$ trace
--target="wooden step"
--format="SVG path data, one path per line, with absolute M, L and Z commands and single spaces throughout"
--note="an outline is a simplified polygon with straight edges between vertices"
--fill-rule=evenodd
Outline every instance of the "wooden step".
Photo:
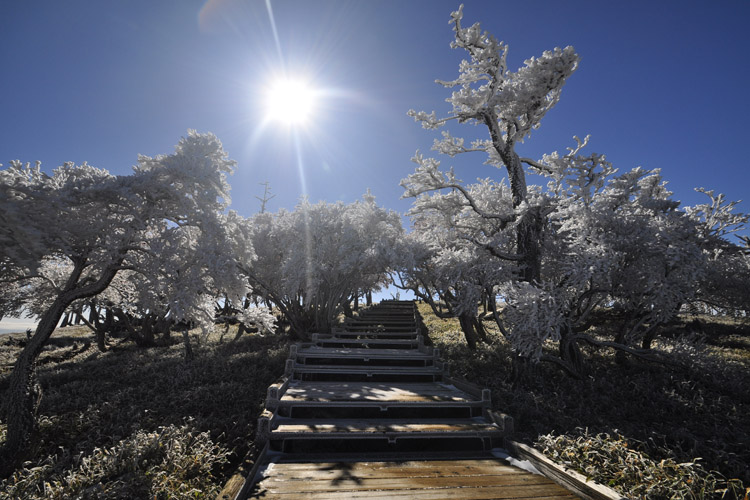
M 385 408 L 399 406 L 428 406 L 443 407 L 450 406 L 473 407 L 487 407 L 489 403 L 489 391 L 483 391 L 480 397 L 465 392 L 452 385 L 441 383 L 387 383 L 339 382 L 309 382 L 292 380 L 280 396 L 279 407 L 308 406 L 336 406 L 359 407 L 367 406 Z
M 271 439 L 277 439 L 291 437 L 349 439 L 371 438 L 426 437 L 446 437 L 446 432 L 458 438 L 482 436 L 502 437 L 502 432 L 500 428 L 481 417 L 458 419 L 438 419 L 419 422 L 403 419 L 387 419 L 367 420 L 345 419 L 301 419 L 281 417 L 275 417 L 271 423 Z
M 415 330 L 415 325 L 403 326 L 393 326 L 377 325 L 353 324 L 349 323 L 349 324 L 344 325 L 345 329 L 349 331 L 380 332 L 380 331 L 389 332 L 407 332 Z
M 416 314 L 412 311 L 403 310 L 405 311 L 392 312 L 384 311 L 377 311 L 363 312 L 356 316 L 347 319 L 369 319 L 376 318 L 389 319 L 400 320 L 407 319 L 412 321 L 416 319 Z
M 387 339 L 377 338 L 341 339 L 337 338 L 321 339 L 316 340 L 317 346 L 326 347 L 374 348 L 388 346 L 396 349 L 401 348 L 415 348 L 423 343 L 421 336 L 414 339 Z
M 394 325 L 415 325 L 416 321 L 412 318 L 401 319 L 391 318 L 384 318 L 386 317 L 378 318 L 369 317 L 363 318 L 346 319 L 343 324 L 371 324 Z
M 331 335 L 336 338 L 379 338 L 383 339 L 388 338 L 404 338 L 402 339 L 416 338 L 419 334 L 417 330 L 401 332 L 369 332 L 343 331 L 337 331 L 335 329 Z
M 359 360 L 363 362 L 382 361 L 421 362 L 425 363 L 432 362 L 439 357 L 439 350 L 427 347 L 416 349 L 353 348 L 342 348 L 311 346 L 299 348 L 290 354 L 290 358 L 299 360 L 304 362 L 311 359 L 324 360 L 347 360 L 352 361 Z
M 266 465 L 260 475 L 260 480 L 250 497 L 268 500 L 305 498 L 319 500 L 352 500 L 360 498 L 388 500 L 397 499 L 451 499 L 455 500 L 506 499 L 573 500 L 576 496 L 544 477 L 511 466 L 499 459 L 405 460 L 397 456 L 389 462 L 362 459 L 315 461 L 307 463 L 299 463 L 302 457 L 280 454 L 273 463 Z
M 304 364 L 295 363 L 294 360 L 287 360 L 287 364 L 286 371 L 287 375 L 292 376 L 299 374 L 340 374 L 344 376 L 349 375 L 365 375 L 369 377 L 376 375 L 403 376 L 440 376 L 443 372 L 443 367 L 442 363 L 428 366 L 380 366 L 376 365 L 372 366 L 364 365 L 326 365 Z

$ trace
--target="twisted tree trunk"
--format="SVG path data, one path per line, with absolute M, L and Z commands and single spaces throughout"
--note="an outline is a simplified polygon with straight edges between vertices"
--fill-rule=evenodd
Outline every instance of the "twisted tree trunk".
M 6 478 L 14 471 L 31 447 L 33 438 L 37 430 L 36 412 L 41 399 L 41 388 L 36 381 L 34 369 L 35 362 L 61 318 L 66 308 L 70 303 L 61 295 L 54 302 L 41 319 L 34 334 L 19 355 L 10 378 L 3 408 L 7 426 L 7 436 L 3 447 L 0 451 L 0 477 Z
M 0 478 L 8 477 L 14 471 L 31 449 L 37 430 L 36 412 L 42 397 L 41 388 L 35 381 L 35 363 L 39 355 L 51 336 L 67 307 L 76 300 L 97 295 L 107 288 L 116 274 L 124 257 L 119 258 L 112 266 L 105 269 L 99 279 L 94 282 L 81 286 L 79 280 L 86 266 L 86 258 L 73 258 L 74 267 L 62 291 L 42 316 L 34 334 L 29 340 L 17 359 L 9 380 L 9 385 L 2 409 L 7 425 L 6 440 L 0 452 Z

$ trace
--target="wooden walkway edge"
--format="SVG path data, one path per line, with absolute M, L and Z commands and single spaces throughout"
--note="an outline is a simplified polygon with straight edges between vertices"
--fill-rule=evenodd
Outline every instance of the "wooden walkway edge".
M 514 426 L 511 417 L 491 411 L 490 392 L 450 376 L 436 349 L 426 345 L 418 329 L 418 313 L 412 301 L 383 301 L 328 335 L 313 334 L 313 341 L 292 346 L 284 375 L 267 390 L 266 408 L 259 419 L 256 443 L 263 448 L 250 470 L 246 466 L 230 479 L 218 498 L 222 500 L 267 499 L 440 499 L 558 499 L 625 500 L 620 495 L 552 462 L 534 449 L 510 439 Z M 496 454 L 499 449 L 528 462 L 536 473 L 513 466 Z

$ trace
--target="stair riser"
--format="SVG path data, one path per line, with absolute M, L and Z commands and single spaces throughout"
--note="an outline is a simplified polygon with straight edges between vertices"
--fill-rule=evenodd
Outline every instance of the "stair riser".
M 434 408 L 432 407 L 394 406 L 383 409 L 378 407 L 351 407 L 343 406 L 333 407 L 309 406 L 307 407 L 283 407 L 278 409 L 277 414 L 282 417 L 294 418 L 317 419 L 405 419 L 405 418 L 423 421 L 437 420 L 448 418 L 469 418 L 483 416 L 484 408 L 460 406 Z
M 374 374 L 369 376 L 356 373 L 344 375 L 332 374 L 322 373 L 324 374 L 307 374 L 295 375 L 295 379 L 306 381 L 335 382 L 347 381 L 354 382 L 365 382 L 380 383 L 391 382 L 395 383 L 400 382 L 438 382 L 442 381 L 442 375 L 416 375 L 410 374 L 402 375 Z
M 476 437 L 466 437 L 447 438 L 435 437 L 407 437 L 391 439 L 386 438 L 318 439 L 303 439 L 299 438 L 272 440 L 269 448 L 286 453 L 338 453 L 352 451 L 372 453 L 395 452 L 440 452 L 487 451 L 502 444 L 502 438 Z

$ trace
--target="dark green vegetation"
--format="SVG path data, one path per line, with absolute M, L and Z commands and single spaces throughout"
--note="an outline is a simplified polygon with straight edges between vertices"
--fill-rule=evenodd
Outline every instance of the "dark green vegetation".
M 106 354 L 98 352 L 90 335 L 68 328 L 55 334 L 39 361 L 38 376 L 45 393 L 39 412 L 41 441 L 34 451 L 35 459 L 1 485 L 0 498 L 213 498 L 251 448 L 258 414 L 262 408 L 267 386 L 281 374 L 288 349 L 284 337 L 247 335 L 236 341 L 220 342 L 217 334 L 198 344 L 198 335 L 193 338 L 194 361 L 185 363 L 182 343 L 165 347 L 142 348 L 131 344 L 114 345 Z M 7 376 L 19 347 L 8 345 L 8 336 L 1 336 L 0 344 L 0 399 L 7 388 Z M 4 428 L 0 426 L 0 443 L 4 438 Z M 234 338 L 231 330 L 224 339 Z
M 672 352 L 668 359 L 676 366 L 666 366 L 630 358 L 625 364 L 618 363 L 610 351 L 586 351 L 588 372 L 581 381 L 568 377 L 554 365 L 542 362 L 515 387 L 509 381 L 512 377 L 512 353 L 507 342 L 492 332 L 490 322 L 485 322 L 494 344 L 480 346 L 472 353 L 466 346 L 457 320 L 436 319 L 424 304 L 419 304 L 432 340 L 456 374 L 492 390 L 493 408 L 514 416 L 517 439 L 533 443 L 550 457 L 618 490 L 630 498 L 721 498 L 721 493 L 710 493 L 727 488 L 745 494 L 743 484 L 750 485 L 750 323 L 703 318 L 672 324 L 656 347 Z M 670 337 L 700 332 L 706 339 L 674 351 Z
M 115 341 L 108 352 L 100 354 L 90 333 L 70 328 L 56 332 L 40 359 L 38 373 L 45 394 L 40 408 L 41 440 L 33 459 L 0 487 L 0 498 L 213 498 L 251 449 L 257 417 L 263 406 L 267 386 L 282 373 L 289 343 L 284 335 L 246 335 L 234 342 L 231 330 L 221 343 L 218 333 L 199 343 L 197 334 L 193 339 L 194 361 L 185 363 L 182 344 L 145 348 Z M 634 498 L 721 498 L 721 488 L 745 493 L 743 483 L 749 486 L 750 442 L 750 324 L 707 319 L 672 325 L 655 347 L 671 350 L 671 336 L 701 331 L 707 340 L 669 355 L 677 366 L 667 366 L 631 359 L 620 365 L 609 351 L 586 351 L 588 374 L 580 381 L 567 376 L 553 364 L 539 363 L 515 388 L 512 384 L 512 355 L 509 345 L 486 324 L 493 344 L 480 344 L 474 352 L 467 348 L 457 320 L 437 320 L 424 305 L 419 305 L 432 340 L 451 364 L 453 373 L 493 390 L 493 407 L 515 417 L 518 440 L 535 443 L 550 456 Z M 0 337 L 0 399 L 6 389 L 8 372 L 20 347 L 5 336 Z

